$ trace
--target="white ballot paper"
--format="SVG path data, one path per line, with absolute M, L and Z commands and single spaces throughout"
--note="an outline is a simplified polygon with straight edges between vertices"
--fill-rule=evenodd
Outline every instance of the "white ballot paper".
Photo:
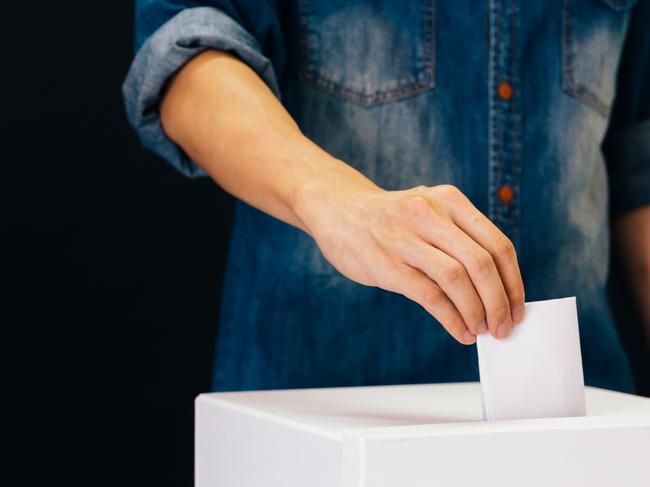
M 484 419 L 493 420 L 579 416 L 586 415 L 584 385 L 575 297 L 527 303 L 524 321 L 514 327 L 506 339 L 495 339 L 488 333 L 478 336 L 477 345 Z

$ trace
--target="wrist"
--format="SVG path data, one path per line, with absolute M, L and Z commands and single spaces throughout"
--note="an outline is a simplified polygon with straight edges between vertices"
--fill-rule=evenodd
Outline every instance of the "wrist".
M 312 177 L 308 178 L 296 187 L 291 200 L 291 208 L 301 221 L 307 233 L 313 236 L 324 225 L 331 225 L 356 208 L 356 202 L 365 195 L 371 196 L 385 191 L 346 163 L 327 155 L 323 159 L 319 160 L 315 166 L 317 170 Z

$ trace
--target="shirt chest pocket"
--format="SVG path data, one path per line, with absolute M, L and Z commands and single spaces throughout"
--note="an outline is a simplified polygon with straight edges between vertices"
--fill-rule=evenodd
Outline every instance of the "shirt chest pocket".
M 604 116 L 608 116 L 615 95 L 616 73 L 626 32 L 629 12 L 637 0 L 564 0 L 562 27 L 562 87 L 566 92 L 597 112 Z
M 390 102 L 431 89 L 435 86 L 435 69 L 434 0 L 300 0 L 301 55 L 299 65 L 299 76 L 302 81 L 316 88 L 356 104 L 369 106 Z

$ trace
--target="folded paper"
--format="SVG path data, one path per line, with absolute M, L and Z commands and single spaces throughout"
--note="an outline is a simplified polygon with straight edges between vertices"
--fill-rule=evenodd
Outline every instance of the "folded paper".
M 477 344 L 484 419 L 491 420 L 577 416 L 585 416 L 585 398 L 577 313 L 575 297 L 527 303 L 524 321 L 514 327 L 506 339 L 496 339 L 487 333 L 478 337 Z

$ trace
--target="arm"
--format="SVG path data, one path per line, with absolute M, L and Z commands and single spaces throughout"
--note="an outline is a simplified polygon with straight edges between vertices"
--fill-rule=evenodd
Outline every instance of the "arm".
M 449 186 L 419 187 L 403 191 L 384 191 L 347 164 L 330 156 L 306 138 L 263 81 L 244 63 L 232 56 L 218 51 L 207 51 L 191 60 L 171 82 L 160 107 L 162 123 L 167 135 L 228 192 L 267 213 L 305 231 L 314 238 L 325 256 L 340 272 L 354 281 L 400 293 L 417 302 L 439 320 L 452 336 L 462 343 L 474 343 L 475 335 L 488 329 L 496 336 L 507 336 L 513 323 L 523 318 L 524 291 L 514 249 L 509 240 L 456 189 Z
M 623 266 L 644 324 L 648 345 L 650 347 L 650 206 L 646 206 L 616 219 L 614 230 L 614 237 L 617 250 L 620 254 Z
M 607 163 L 610 179 L 614 250 L 619 255 L 622 266 L 645 326 L 646 335 L 650 345 L 650 93 L 647 88 L 650 82 L 650 32 L 647 27 L 650 22 L 650 2 L 639 2 L 632 12 L 625 44 L 620 62 L 617 83 L 617 93 L 612 112 L 609 130 L 603 148 Z

